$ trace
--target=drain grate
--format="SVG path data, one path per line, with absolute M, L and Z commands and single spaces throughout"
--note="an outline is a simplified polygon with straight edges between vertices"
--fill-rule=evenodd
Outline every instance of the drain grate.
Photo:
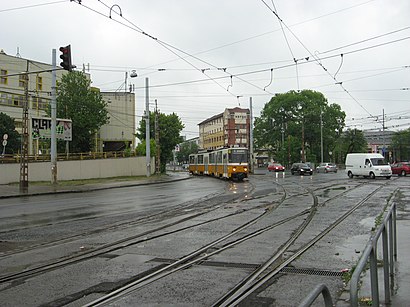
M 329 276 L 336 276 L 338 277 L 343 276 L 343 272 L 339 271 L 334 271 L 315 269 L 305 268 L 301 268 L 285 267 L 279 272 L 283 273 L 300 274 L 310 275 Z

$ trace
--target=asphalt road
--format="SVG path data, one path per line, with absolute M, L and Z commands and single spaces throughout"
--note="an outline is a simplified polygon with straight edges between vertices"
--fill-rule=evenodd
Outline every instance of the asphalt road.
M 392 198 L 397 189 L 407 187 L 408 178 L 379 179 L 375 180 L 361 179 L 349 180 L 343 172 L 305 176 L 278 175 L 261 170 L 241 184 L 203 177 L 182 181 L 81 193 L 21 197 L 0 200 L 0 306 L 76 306 L 88 303 L 128 283 L 211 243 L 243 226 L 249 226 L 201 254 L 222 250 L 202 262 L 168 275 L 110 303 L 114 306 L 159 305 L 183 305 L 210 306 L 253 271 L 279 249 L 305 220 L 306 215 L 294 218 L 291 223 L 285 223 L 223 251 L 223 247 L 250 232 L 265 228 L 317 204 L 317 212 L 303 234 L 281 258 L 286 259 L 324 228 L 342 212 L 371 194 L 370 198 L 350 217 L 311 249 L 292 263 L 292 268 L 309 269 L 310 273 L 283 274 L 249 297 L 243 305 L 295 306 L 319 283 L 326 283 L 335 298 L 345 286 L 340 275 L 326 277 L 317 273 L 322 270 L 338 273 L 354 266 L 370 236 L 376 218 Z M 55 266 L 32 275 L 12 277 L 13 274 L 51 264 Z M 80 259 L 74 258 L 88 253 L 89 257 Z

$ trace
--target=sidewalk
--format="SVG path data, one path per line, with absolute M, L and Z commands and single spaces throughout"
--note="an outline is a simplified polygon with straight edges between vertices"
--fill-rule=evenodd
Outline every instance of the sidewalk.
M 189 179 L 190 177 L 187 172 L 175 172 L 171 173 L 164 175 L 148 177 L 139 177 L 134 180 L 121 180 L 119 179 L 112 181 L 105 179 L 101 179 L 101 182 L 94 182 L 75 185 L 63 184 L 58 184 L 54 186 L 51 184 L 43 183 L 45 184 L 37 183 L 29 184 L 28 188 L 26 192 L 21 192 L 18 184 L 0 185 L 0 199 L 25 196 L 43 195 L 61 193 L 77 193 L 107 189 L 127 187 L 161 183 Z

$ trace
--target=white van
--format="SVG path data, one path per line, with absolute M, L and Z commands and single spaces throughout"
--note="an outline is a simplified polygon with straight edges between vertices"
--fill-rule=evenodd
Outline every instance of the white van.
M 346 167 L 346 172 L 350 179 L 354 176 L 360 176 L 369 177 L 373 179 L 376 177 L 385 177 L 388 179 L 390 179 L 392 175 L 392 171 L 389 163 L 385 161 L 384 157 L 380 154 L 374 153 L 350 153 L 352 154 L 347 154 L 345 163 Z

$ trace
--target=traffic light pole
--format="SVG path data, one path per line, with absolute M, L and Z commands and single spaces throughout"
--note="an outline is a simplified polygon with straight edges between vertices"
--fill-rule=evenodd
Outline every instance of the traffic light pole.
M 53 68 L 52 72 L 51 95 L 51 184 L 57 184 L 57 157 L 56 124 L 56 49 L 52 49 L 52 64 Z

